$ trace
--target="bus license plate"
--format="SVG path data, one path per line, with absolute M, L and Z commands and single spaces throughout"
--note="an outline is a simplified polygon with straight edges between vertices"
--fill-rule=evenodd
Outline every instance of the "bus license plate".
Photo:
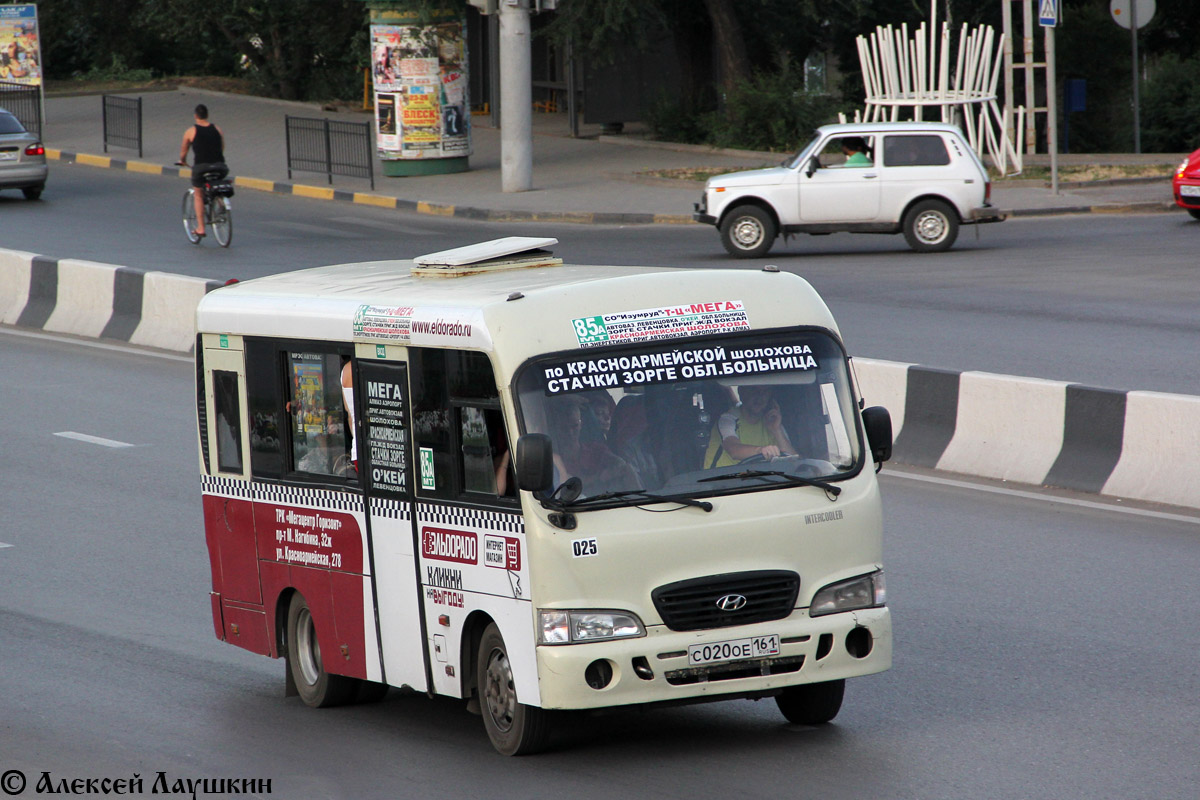
M 778 634 L 773 634 L 750 638 L 689 646 L 688 652 L 689 664 L 693 666 L 728 661 L 746 660 L 779 654 L 780 639 Z

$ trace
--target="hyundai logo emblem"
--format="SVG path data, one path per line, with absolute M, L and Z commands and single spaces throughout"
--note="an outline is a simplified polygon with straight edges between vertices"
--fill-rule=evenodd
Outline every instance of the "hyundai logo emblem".
M 721 597 L 716 603 L 717 607 L 723 611 L 730 612 L 741 609 L 747 605 L 747 597 L 737 594 L 731 594 Z

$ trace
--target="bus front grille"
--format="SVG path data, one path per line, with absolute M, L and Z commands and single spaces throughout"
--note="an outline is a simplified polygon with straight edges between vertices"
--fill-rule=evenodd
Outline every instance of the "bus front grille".
M 652 599 L 665 625 L 675 631 L 701 630 L 747 624 L 785 618 L 793 611 L 801 580 L 796 572 L 774 570 L 732 573 L 687 580 L 661 586 L 651 592 Z

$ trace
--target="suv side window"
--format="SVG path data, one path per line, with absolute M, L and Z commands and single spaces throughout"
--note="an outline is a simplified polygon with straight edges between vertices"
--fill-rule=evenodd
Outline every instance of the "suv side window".
M 918 134 L 916 135 L 890 135 L 884 138 L 884 165 L 890 167 L 919 166 L 944 166 L 950 164 L 950 157 L 942 137 L 935 134 Z
M 866 136 L 848 135 L 833 137 L 826 141 L 819 155 L 819 161 L 822 168 L 843 168 L 868 167 L 874 164 L 874 148 L 875 136 Z

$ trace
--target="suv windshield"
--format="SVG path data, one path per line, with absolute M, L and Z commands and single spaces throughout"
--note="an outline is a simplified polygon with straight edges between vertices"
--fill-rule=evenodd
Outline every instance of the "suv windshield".
M 818 131 L 797 154 L 785 162 L 785 166 L 793 169 L 804 162 L 811 153 L 817 141 L 821 137 Z
M 598 501 L 634 505 L 648 502 L 631 489 L 666 496 L 712 495 L 803 485 L 844 476 L 858 467 L 861 448 L 844 352 L 830 334 L 816 330 L 791 331 L 706 339 L 702 342 L 647 342 L 637 346 L 556 354 L 525 365 L 516 380 L 518 403 L 525 433 L 548 433 L 552 442 L 556 488 L 572 476 L 582 481 L 581 501 L 604 494 Z

